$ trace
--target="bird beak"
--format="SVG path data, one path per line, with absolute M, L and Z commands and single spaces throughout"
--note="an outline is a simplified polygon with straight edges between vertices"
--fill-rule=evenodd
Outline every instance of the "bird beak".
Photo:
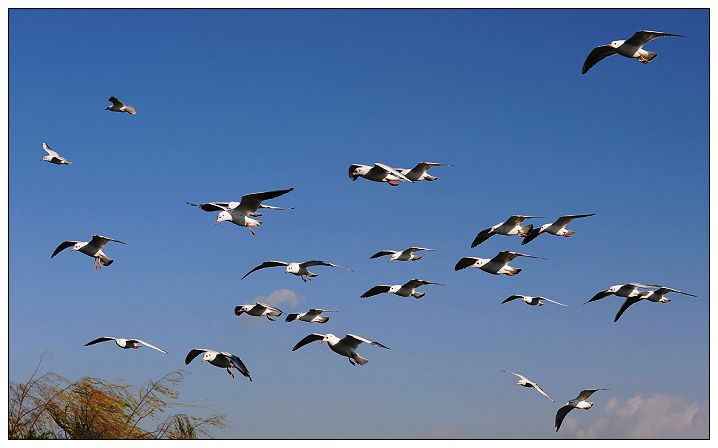
M 326 341 L 322 340 L 321 339 L 320 344 L 322 344 Z
M 215 221 L 215 225 L 218 225 L 219 221 L 219 219 L 218 219 Z

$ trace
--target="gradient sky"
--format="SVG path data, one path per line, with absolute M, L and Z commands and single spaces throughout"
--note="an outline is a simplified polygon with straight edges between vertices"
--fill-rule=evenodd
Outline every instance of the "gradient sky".
M 142 10 L 15 10 L 10 12 L 10 380 L 25 381 L 44 352 L 51 353 L 42 368 L 75 379 L 88 375 L 140 385 L 179 367 L 192 372 L 180 387 L 181 399 L 228 415 L 228 426 L 214 435 L 234 438 L 597 437 L 707 437 L 708 365 L 708 10 L 388 10 L 380 11 Z M 269 203 L 296 209 L 266 213 L 256 236 L 230 223 L 213 226 L 216 215 L 185 206 L 185 202 L 237 201 L 243 194 L 290 187 L 296 190 Z M 477 232 L 514 214 L 540 215 L 535 226 L 577 212 L 597 215 L 571 224 L 577 235 L 569 239 L 545 235 L 522 247 L 518 237 L 496 236 L 474 249 L 469 246 Z M 687 35 L 655 40 L 646 47 L 659 56 L 647 66 L 616 55 L 581 76 L 581 66 L 590 49 L 630 35 L 639 28 Z M 404 168 L 425 160 L 454 164 L 431 171 L 441 179 L 396 187 L 346 177 L 349 164 L 378 162 Z M 628 282 L 657 283 L 697 294 L 697 298 L 676 295 L 670 304 L 638 303 L 615 324 L 613 318 L 623 299 L 614 296 L 585 306 L 583 302 L 605 287 Z M 356 368 L 318 343 L 291 353 L 291 346 L 311 332 L 353 333 L 382 342 L 392 350 L 362 345 L 359 352 L 371 362 Z M 233 306 L 268 297 L 288 313 L 316 307 L 340 310 L 324 325 L 233 316 Z M 501 250 L 519 250 L 548 260 L 518 259 L 511 264 L 524 269 L 517 277 L 493 276 L 476 269 L 454 272 L 453 265 L 463 256 L 491 257 Z M 352 268 L 353 272 L 318 267 L 319 278 L 306 284 L 276 268 L 239 280 L 250 268 L 267 259 L 294 260 L 323 259 Z M 126 241 L 106 247 L 115 264 L 96 273 L 90 258 L 68 251 L 50 260 L 53 249 L 65 239 L 87 240 L 95 233 Z M 199 362 L 184 366 L 184 355 L 195 346 L 234 352 L 248 365 L 254 383 Z M 426 287 L 421 301 L 383 294 L 364 301 L 358 297 L 372 285 L 400 283 L 418 277 L 446 284 Z M 611 388 L 594 395 L 595 408 L 569 414 L 560 433 L 553 432 L 554 412 L 583 388 Z M 149 350 L 121 351 L 109 343 L 85 348 L 83 343 L 103 335 L 140 338 L 167 349 L 169 356 Z M 417 263 L 392 263 L 368 258 L 379 249 L 404 249 L 412 245 L 436 248 Z M 512 293 L 546 296 L 569 305 L 537 308 L 500 301 Z M 537 381 L 558 403 L 521 388 L 502 369 L 516 370 Z M 68 167 L 42 163 L 42 140 L 75 163 Z M 136 117 L 103 111 L 111 94 L 136 107 Z M 648 425 L 665 418 L 674 424 Z

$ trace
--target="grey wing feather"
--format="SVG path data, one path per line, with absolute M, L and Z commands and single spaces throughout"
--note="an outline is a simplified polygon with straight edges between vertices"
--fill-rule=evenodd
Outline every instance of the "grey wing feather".
M 54 251 L 51 256 L 52 259 L 55 256 L 60 252 L 69 247 L 75 246 L 73 245 L 79 242 L 77 241 L 65 241 L 59 245 Z
M 347 334 L 341 341 L 355 348 L 362 343 L 366 343 L 372 345 L 378 346 L 386 349 L 390 349 L 379 342 L 374 341 L 358 336 L 350 334 Z
M 390 290 L 391 286 L 387 285 L 378 285 L 373 287 L 360 296 L 362 298 L 366 298 L 374 296 L 379 294 L 388 292 Z
M 395 251 L 389 250 L 383 250 L 381 251 L 380 251 L 371 256 L 370 259 L 378 258 L 379 257 L 388 255 L 392 255 L 396 252 Z
M 142 340 L 137 339 L 133 339 L 130 341 L 134 341 L 141 344 L 153 349 L 157 350 L 166 354 L 168 353 L 166 351 L 147 342 Z
M 502 301 L 501 304 L 508 303 L 506 302 L 512 301 L 518 299 L 523 299 L 523 296 L 521 295 L 511 295 Z
M 295 351 L 300 348 L 312 342 L 318 341 L 323 339 L 325 335 L 314 333 L 313 333 L 306 336 L 296 344 L 295 345 L 292 349 L 292 351 Z
M 673 36 L 676 37 L 685 37 L 685 36 L 678 34 L 665 33 L 661 32 L 644 30 L 639 30 L 632 35 L 626 42 L 628 44 L 640 47 L 644 45 L 654 39 L 661 37 Z
M 591 299 L 583 304 L 591 302 L 596 301 L 614 294 L 607 291 L 608 290 L 604 290 L 594 295 Z
M 247 367 L 246 366 L 239 357 L 231 353 L 223 352 L 222 354 L 229 359 L 236 368 L 241 373 L 251 381 L 252 379 Z
M 306 261 L 298 264 L 305 267 L 314 266 L 326 266 L 339 268 L 347 270 L 352 271 L 351 269 L 335 264 L 319 260 L 309 260 L 311 261 Z
M 43 148 L 48 154 L 49 155 L 53 157 L 58 157 L 59 159 L 59 154 L 51 149 L 47 143 L 45 142 L 43 142 Z
M 436 285 L 441 285 L 441 284 L 429 281 L 418 279 L 413 279 L 402 285 L 408 288 L 415 288 L 419 286 L 435 284 Z
M 593 216 L 596 214 L 594 213 L 590 213 L 592 214 L 572 215 L 565 215 L 560 217 L 555 221 L 554 225 L 556 225 L 560 227 L 562 227 L 566 225 L 575 219 Z
M 471 245 L 472 248 L 475 247 L 490 238 L 493 234 L 491 230 L 491 228 L 487 228 L 478 233 Z
M 122 241 L 99 235 L 94 235 L 92 239 L 88 244 L 89 245 L 94 247 L 101 248 L 108 242 L 112 241 L 113 242 L 117 242 L 123 244 L 127 244 Z
M 251 270 L 242 277 L 241 280 L 245 278 L 252 273 L 256 271 L 261 269 L 271 267 L 286 266 L 289 264 L 288 263 L 281 261 L 274 261 L 270 260 L 262 263 Z
M 525 238 L 523 239 L 522 244 L 523 245 L 527 244 L 538 236 L 543 232 L 540 227 L 536 228 L 533 228 Z
M 610 390 L 608 389 L 599 388 L 597 389 L 592 389 L 584 390 L 578 395 L 577 400 L 585 400 L 589 398 L 594 392 L 601 390 Z
M 187 355 L 185 359 L 185 364 L 187 365 L 195 358 L 199 355 L 209 350 L 205 349 L 192 349 Z
M 112 96 L 107 100 L 113 104 L 113 106 L 118 106 L 120 107 L 124 105 L 124 103 L 123 103 L 115 97 L 113 96 Z
M 590 52 L 582 67 L 582 74 L 586 73 L 597 63 L 603 59 L 609 56 L 616 54 L 616 49 L 608 45 L 604 45 L 595 48 Z
M 197 204 L 188 202 L 185 203 L 189 205 L 197 207 L 206 212 L 213 212 L 227 210 L 229 203 L 227 202 L 219 202 L 201 203 Z
M 656 293 L 661 295 L 664 294 L 671 292 L 687 295 L 692 297 L 696 297 L 698 296 L 692 294 L 674 289 L 667 287 L 661 287 L 655 291 Z
M 262 201 L 278 197 L 292 191 L 295 188 L 291 188 L 287 189 L 254 193 L 243 195 L 240 203 L 236 209 L 245 214 L 256 212 Z
M 477 260 L 477 258 L 471 257 L 464 257 L 459 260 L 455 266 L 455 271 L 457 271 L 468 267 L 474 264 Z
M 85 346 L 87 346 L 102 342 L 110 341 L 112 340 L 113 341 L 117 339 L 118 338 L 110 337 L 102 337 L 95 339 L 85 344 Z
M 573 409 L 573 406 L 567 405 L 565 406 L 564 406 L 558 410 L 555 419 L 555 431 L 558 432 L 562 423 L 562 422 L 567 414 Z
M 626 310 L 632 305 L 642 300 L 642 296 L 638 296 L 638 297 L 627 298 L 623 303 L 615 316 L 614 321 L 615 323 L 619 319 Z

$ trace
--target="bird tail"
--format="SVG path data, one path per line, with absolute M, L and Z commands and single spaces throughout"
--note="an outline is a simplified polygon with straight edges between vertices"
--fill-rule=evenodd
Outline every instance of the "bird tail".
M 521 272 L 522 269 L 520 268 L 510 268 L 510 269 L 507 273 L 507 275 L 512 276 L 514 276 Z
M 564 237 L 569 237 L 575 234 L 575 231 L 566 230 L 564 233 Z
M 429 181 L 433 181 L 438 180 L 438 178 L 437 176 L 433 176 L 428 174 L 425 175 L 425 180 Z
M 657 53 L 648 51 L 645 51 L 642 55 L 643 57 L 649 61 L 652 61 L 657 55 Z
M 100 255 L 99 259 L 104 266 L 108 266 L 112 264 L 114 260 L 104 255 Z
M 527 224 L 529 225 L 521 226 L 522 233 L 524 234 L 524 236 L 528 236 L 528 235 L 533 229 L 533 224 Z
M 415 255 L 412 257 L 412 261 L 416 261 L 421 259 L 423 257 L 421 256 Z
M 425 294 L 425 292 L 422 292 L 416 291 L 411 295 L 415 298 L 418 299 L 422 298 Z
M 354 361 L 360 365 L 364 365 L 369 362 L 368 361 L 368 360 L 355 353 L 352 358 Z
M 311 278 L 316 277 L 319 275 L 317 274 L 312 272 L 308 272 L 307 275 L 307 277 Z
M 285 320 L 286 322 L 290 322 L 296 320 L 298 317 L 298 313 L 294 313 L 292 314 L 288 314 Z
M 319 319 L 315 322 L 320 323 L 325 323 L 330 319 L 327 317 L 321 316 L 323 317 L 319 317 Z

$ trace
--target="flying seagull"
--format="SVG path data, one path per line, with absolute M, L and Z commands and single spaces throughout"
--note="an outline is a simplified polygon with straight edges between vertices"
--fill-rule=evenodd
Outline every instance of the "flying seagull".
M 475 247 L 488 239 L 494 234 L 527 236 L 534 226 L 532 225 L 521 226 L 521 222 L 527 219 L 536 218 L 541 218 L 536 216 L 514 215 L 509 217 L 506 221 L 497 224 L 478 233 L 471 245 L 472 248 Z
M 299 320 L 307 322 L 322 323 L 326 323 L 330 318 L 319 315 L 323 313 L 336 312 L 335 310 L 326 310 L 314 308 L 310 308 L 308 312 L 302 313 L 296 313 L 288 314 L 285 320 L 286 322 L 290 322 L 295 320 Z
M 185 364 L 188 365 L 194 358 L 203 353 L 202 362 L 206 361 L 215 366 L 226 369 L 229 375 L 233 378 L 235 378 L 231 368 L 236 368 L 241 374 L 248 378 L 251 383 L 252 379 L 249 372 L 245 365 L 238 356 L 228 352 L 220 352 L 209 349 L 199 349 L 195 348 L 188 353 L 185 360 Z
M 126 105 L 115 97 L 113 96 L 107 100 L 113 104 L 105 109 L 106 110 L 117 112 L 125 112 L 131 115 L 136 115 L 136 109 L 131 105 Z
M 269 206 L 262 206 L 262 201 L 272 199 L 285 194 L 293 190 L 295 188 L 247 194 L 243 196 L 240 202 L 212 202 L 196 204 L 187 202 L 188 205 L 198 207 L 202 210 L 208 212 L 215 212 L 219 211 L 215 224 L 216 225 L 223 221 L 228 221 L 239 226 L 247 227 L 252 234 L 256 234 L 252 228 L 260 226 L 263 222 L 252 218 L 252 216 L 262 216 L 257 213 L 258 208 L 275 209 L 287 210 L 284 208 Z
M 641 48 L 647 43 L 656 38 L 669 36 L 684 37 L 683 35 L 652 31 L 641 30 L 636 32 L 627 40 L 621 40 L 613 41 L 609 44 L 596 47 L 589 54 L 583 65 L 582 74 L 585 74 L 589 70 L 597 63 L 606 57 L 618 54 L 630 58 L 634 58 L 643 63 L 648 63 L 657 56 L 657 53 L 648 51 Z
M 525 304 L 532 306 L 542 306 L 544 305 L 543 301 L 547 301 L 558 305 L 566 307 L 567 305 L 560 303 L 544 297 L 538 296 L 516 295 L 512 295 L 507 298 L 501 302 L 503 304 L 517 299 L 521 299 Z
M 587 389 L 589 390 L 584 390 L 574 399 L 570 401 L 564 406 L 557 411 L 555 419 L 555 431 L 558 432 L 565 417 L 572 409 L 576 408 L 586 410 L 590 409 L 593 405 L 595 403 L 586 401 L 590 396 L 590 395 L 599 390 L 610 390 L 608 389 Z
M 419 247 L 411 247 L 402 251 L 388 250 L 383 250 L 376 253 L 369 258 L 373 259 L 388 255 L 390 256 L 388 261 L 414 261 L 418 260 L 422 258 L 422 256 L 414 255 L 414 252 L 419 251 L 433 251 L 434 249 L 425 248 Z
M 298 342 L 291 350 L 294 351 L 314 341 L 326 342 L 331 350 L 342 356 L 346 356 L 352 365 L 364 365 L 369 361 L 361 356 L 356 351 L 359 344 L 365 343 L 388 349 L 389 348 L 378 342 L 367 339 L 359 336 L 348 334 L 343 338 L 340 339 L 336 336 L 330 333 L 325 335 L 316 333 L 308 335 Z
M 253 304 L 240 305 L 236 306 L 234 311 L 235 315 L 239 316 L 243 313 L 253 316 L 260 317 L 266 316 L 268 320 L 275 321 L 276 316 L 277 317 L 284 313 L 279 309 L 270 305 L 264 304 L 258 302 Z
M 393 186 L 398 186 L 400 181 L 404 181 L 413 182 L 413 181 L 397 170 L 387 165 L 378 162 L 371 166 L 356 164 L 350 165 L 348 172 L 350 177 L 354 182 L 358 177 L 377 182 L 386 182 Z
M 42 160 L 51 163 L 61 165 L 70 165 L 72 162 L 62 157 L 56 152 L 52 150 L 46 142 L 42 142 L 43 149 L 47 152 L 47 156 L 42 157 Z
M 428 171 L 432 168 L 438 166 L 452 166 L 452 165 L 443 163 L 425 162 L 419 162 L 414 168 L 410 169 L 397 168 L 397 172 L 398 171 L 412 181 L 420 181 L 424 180 L 429 181 L 433 181 L 438 180 L 438 177 L 428 174 Z
M 85 344 L 85 346 L 93 345 L 102 342 L 110 341 L 114 341 L 118 347 L 125 349 L 139 349 L 143 345 L 161 352 L 166 354 L 168 353 L 164 350 L 146 342 L 138 339 L 129 339 L 109 337 L 105 336 L 93 340 Z
M 308 271 L 306 267 L 317 266 L 327 266 L 344 269 L 352 272 L 352 270 L 339 265 L 319 260 L 314 260 L 302 262 L 289 262 L 268 260 L 255 267 L 244 275 L 241 279 L 245 278 L 253 272 L 264 268 L 285 266 L 285 273 L 289 273 L 300 277 L 305 282 L 312 279 L 314 277 L 318 276 L 318 274 Z
M 535 388 L 538 392 L 552 401 L 555 402 L 555 400 L 548 395 L 538 384 L 530 380 L 524 376 L 518 373 L 514 372 L 510 370 L 501 370 L 504 372 L 512 374 L 520 378 L 516 384 L 520 386 L 527 387 L 531 387 Z
M 541 234 L 545 232 L 558 236 L 569 237 L 575 234 L 575 232 L 565 228 L 572 221 L 579 218 L 594 216 L 595 212 L 590 214 L 570 215 L 561 216 L 553 223 L 546 224 L 542 225 L 538 228 L 533 228 L 525 237 L 522 242 L 522 246 L 531 241 Z
M 486 272 L 496 275 L 504 274 L 510 276 L 517 275 L 522 269 L 509 266 L 508 263 L 519 256 L 524 257 L 541 259 L 545 258 L 509 251 L 502 251 L 494 257 L 490 259 L 479 258 L 475 257 L 464 257 L 458 261 L 455 267 L 455 272 L 467 268 L 478 268 Z
M 444 286 L 442 284 L 424 280 L 417 279 L 413 279 L 402 285 L 378 285 L 373 287 L 360 296 L 363 298 L 368 298 L 383 293 L 392 293 L 402 297 L 407 297 L 411 296 L 418 299 L 424 296 L 425 292 L 416 291 L 416 288 L 426 285 L 437 285 Z
M 591 299 L 584 303 L 584 304 L 602 299 L 611 295 L 615 295 L 628 298 L 636 297 L 642 293 L 638 288 L 648 288 L 659 287 L 659 285 L 646 285 L 638 283 L 630 283 L 622 285 L 614 285 L 594 295 Z
M 693 297 L 697 297 L 695 295 L 670 288 L 666 287 L 660 287 L 654 291 L 647 291 L 643 292 L 637 296 L 627 298 L 624 302 L 614 318 L 615 323 L 627 309 L 632 305 L 642 300 L 646 300 L 658 303 L 667 303 L 672 300 L 665 295 L 672 292 Z
M 101 269 L 102 265 L 107 266 L 111 265 L 114 260 L 109 258 L 102 250 L 106 243 L 111 241 L 125 244 L 124 242 L 107 237 L 104 236 L 94 235 L 91 241 L 87 242 L 73 241 L 65 241 L 58 246 L 52 254 L 51 259 L 60 252 L 71 246 L 74 251 L 78 251 L 93 258 L 93 265 L 95 269 Z

